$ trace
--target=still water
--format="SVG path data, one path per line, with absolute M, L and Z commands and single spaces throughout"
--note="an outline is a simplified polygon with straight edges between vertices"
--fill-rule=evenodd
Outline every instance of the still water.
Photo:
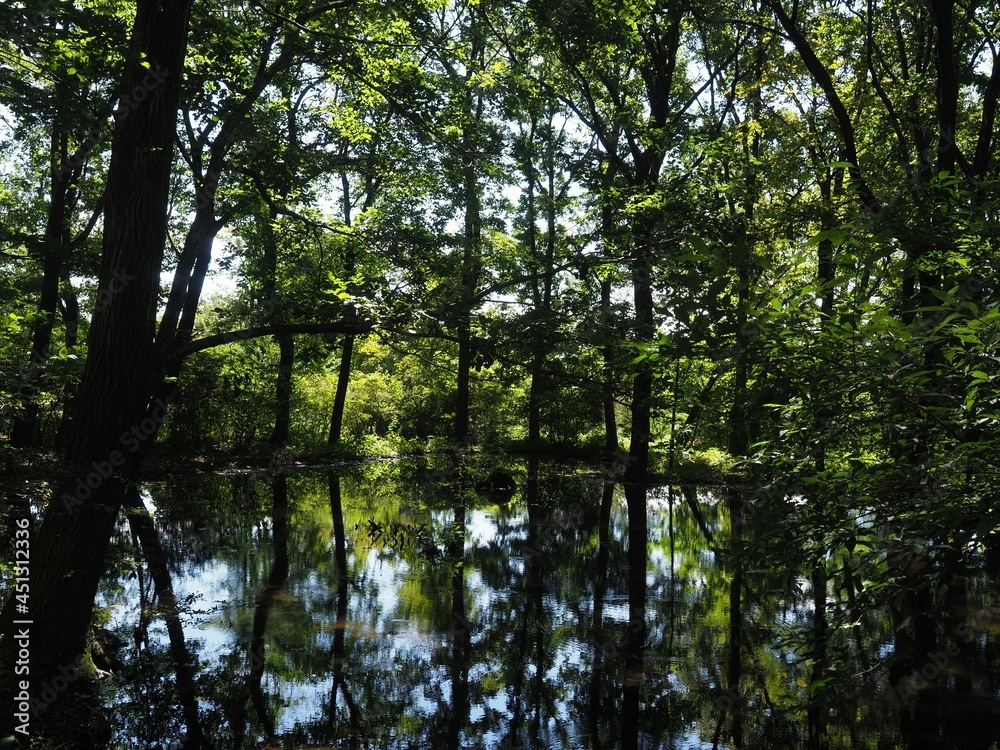
M 141 498 L 155 519 L 148 529 L 124 524 L 114 546 L 114 567 L 98 602 L 112 677 L 104 681 L 114 748 L 177 747 L 203 738 L 217 748 L 304 747 L 425 748 L 866 748 L 996 747 L 998 656 L 989 586 L 971 577 L 961 640 L 942 638 L 939 665 L 897 659 L 901 639 L 885 604 L 897 595 L 862 554 L 807 565 L 794 538 L 770 535 L 771 516 L 755 512 L 747 491 L 701 488 L 624 489 L 578 467 L 521 460 L 492 465 L 486 459 L 456 467 L 428 460 L 377 463 L 322 471 L 211 476 L 144 486 Z M 517 490 L 506 492 L 505 483 L 498 469 L 513 477 Z M 175 598 L 154 595 L 170 584 Z

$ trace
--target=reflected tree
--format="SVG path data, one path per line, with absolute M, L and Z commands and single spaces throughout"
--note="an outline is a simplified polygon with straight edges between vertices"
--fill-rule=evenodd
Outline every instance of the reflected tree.
M 126 499 L 125 507 L 132 533 L 141 545 L 142 553 L 151 574 L 160 611 L 165 618 L 171 653 L 175 664 L 177 697 L 182 709 L 186 727 L 186 734 L 183 744 L 184 750 L 213 747 L 202 730 L 195 687 L 196 661 L 186 642 L 180 616 L 181 607 L 176 598 L 160 536 L 138 490 L 133 490 Z

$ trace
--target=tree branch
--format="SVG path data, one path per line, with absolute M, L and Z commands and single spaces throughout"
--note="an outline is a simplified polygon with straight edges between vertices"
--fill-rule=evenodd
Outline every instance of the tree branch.
M 273 335 L 334 333 L 356 335 L 367 333 L 374 329 L 374 324 L 338 321 L 328 323 L 294 324 L 263 326 L 257 326 L 208 336 L 191 341 L 177 349 L 172 358 L 180 361 L 197 352 L 223 345 Z
M 871 190 L 864 178 L 859 163 L 853 123 L 837 91 L 830 73 L 826 66 L 820 61 L 811 44 L 799 27 L 796 18 L 798 7 L 797 0 L 793 7 L 793 11 L 791 17 L 786 12 L 780 0 L 769 0 L 768 4 L 799 54 L 804 64 L 816 83 L 824 93 L 837 122 L 844 148 L 845 159 L 851 166 L 848 170 L 854 187 L 862 203 L 871 214 L 879 214 L 882 208 L 881 203 Z

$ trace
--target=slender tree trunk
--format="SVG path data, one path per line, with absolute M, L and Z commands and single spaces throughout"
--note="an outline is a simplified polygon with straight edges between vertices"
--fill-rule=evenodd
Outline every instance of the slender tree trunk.
M 89 337 L 89 352 L 78 396 L 66 454 L 81 467 L 80 477 L 61 486 L 47 507 L 41 527 L 32 543 L 31 623 L 32 681 L 37 686 L 48 670 L 73 663 L 84 652 L 93 603 L 104 567 L 107 546 L 131 483 L 127 479 L 137 464 L 142 444 L 151 437 L 163 416 L 162 408 L 150 403 L 159 369 L 153 346 L 176 119 L 191 0 L 138 0 L 131 49 L 126 59 L 109 174 L 98 298 L 108 302 L 95 311 Z M 27 619 L 24 612 L 16 612 L 14 599 L 8 599 L 0 623 L 3 640 L 0 652 L 0 696 L 8 707 L 15 655 L 14 621 Z
M 288 442 L 290 423 L 293 366 L 294 362 L 294 340 L 291 334 L 282 334 L 275 337 L 279 347 L 279 361 L 275 395 L 276 404 L 275 413 L 275 422 L 269 442 L 272 446 L 283 446 Z
M 73 288 L 69 269 L 64 265 L 61 272 L 61 279 L 63 290 L 61 311 L 65 328 L 65 346 L 71 350 L 77 345 L 79 332 L 79 319 L 80 307 L 76 292 Z M 71 383 L 66 385 L 62 400 L 62 412 L 55 439 L 55 446 L 60 452 L 64 452 L 66 448 L 66 437 L 72 417 L 73 403 L 75 396 L 75 386 Z
M 77 345 L 79 326 L 79 316 L 80 308 L 78 298 L 73 286 L 69 269 L 63 264 L 60 276 L 64 291 L 61 296 L 62 304 L 60 308 L 65 328 L 64 342 L 67 348 L 71 349 Z
M 529 445 L 541 446 L 541 409 L 549 387 L 546 376 L 547 350 L 551 335 L 552 292 L 557 224 L 555 184 L 555 166 L 553 158 L 554 144 L 550 142 L 547 149 L 545 166 L 547 179 L 545 252 L 541 267 L 542 274 L 541 293 L 538 297 L 536 307 L 542 324 L 536 327 L 532 346 L 531 379 L 529 397 Z M 534 223 L 535 219 L 533 183 L 529 193 L 529 230 L 532 234 L 532 258 L 537 257 Z M 533 169 L 528 169 L 528 176 L 533 179 Z
M 613 327 L 611 323 L 611 283 L 609 279 L 603 279 L 601 283 L 601 316 L 607 341 L 601 348 L 602 358 L 602 401 L 605 431 L 605 450 L 608 456 L 613 456 L 619 449 L 618 431 L 614 390 L 614 346 L 611 342 L 611 332 Z
M 747 261 L 743 261 L 738 268 L 738 281 L 739 285 L 736 318 L 736 360 L 734 369 L 733 392 L 733 399 L 729 413 L 729 421 L 728 452 L 735 457 L 747 456 L 749 443 L 746 415 L 748 394 L 749 370 L 749 342 L 746 330 L 747 326 L 747 308 L 749 297 L 749 276 L 747 266 Z
M 274 337 L 279 349 L 279 357 L 278 370 L 275 383 L 275 401 L 274 424 L 268 443 L 273 446 L 282 446 L 287 444 L 290 420 L 292 371 L 294 363 L 294 343 L 290 334 L 279 334 Z M 273 325 L 281 323 L 282 318 L 278 288 L 278 242 L 274 228 L 279 215 L 273 207 L 267 216 L 266 223 L 260 224 L 263 236 L 261 251 L 262 296 L 265 301 L 264 309 L 269 310 L 264 323 Z
M 614 389 L 615 382 L 614 371 L 614 329 L 611 312 L 611 296 L 612 286 L 610 277 L 605 274 L 600 280 L 600 315 L 602 334 L 606 341 L 601 348 L 602 356 L 602 400 L 605 430 L 605 452 L 612 457 L 618 450 L 619 446 Z M 614 208 L 609 198 L 605 197 L 602 206 L 602 221 L 603 253 L 606 257 L 612 255 L 610 245 L 614 230 Z M 611 175 L 609 167 L 604 176 L 603 192 L 607 196 L 611 188 Z
M 342 344 L 337 383 L 328 437 L 328 445 L 331 449 L 341 441 L 344 414 L 352 365 L 355 337 L 351 335 L 346 335 Z M 345 172 L 341 174 L 343 219 L 346 227 L 352 227 L 352 207 L 349 177 Z M 349 238 L 345 270 L 348 276 L 354 273 L 356 262 L 356 252 L 353 238 Z M 370 190 L 366 197 L 365 206 L 370 205 L 374 198 Z
M 469 154 L 467 158 L 469 166 L 464 170 L 465 228 L 463 247 L 461 290 L 462 299 L 458 313 L 457 331 L 458 347 L 455 425 L 455 440 L 461 447 L 469 443 L 472 336 L 471 331 L 473 299 L 479 282 L 480 268 L 481 199 L 478 181 L 471 161 L 474 157 Z M 470 143 L 466 149 L 472 149 Z
M 461 287 L 462 293 L 457 328 L 458 350 L 455 425 L 455 440 L 461 446 L 468 444 L 470 424 L 470 399 L 472 342 L 471 337 L 472 301 L 479 277 L 478 264 L 480 220 L 478 185 L 474 172 L 470 167 L 465 181 L 466 201 L 465 233 Z
M 531 349 L 531 358 L 529 366 L 530 382 L 528 398 L 528 445 L 534 448 L 540 447 L 541 441 L 541 408 L 542 402 L 544 354 L 539 341 L 540 334 L 537 318 L 543 311 L 542 295 L 540 287 L 537 281 L 532 286 L 532 300 L 536 317 L 535 324 L 530 331 Z M 529 256 L 534 264 L 538 256 L 536 181 L 534 158 L 535 154 L 534 145 L 537 128 L 536 116 L 532 114 L 529 133 L 525 134 L 523 141 L 525 151 L 523 168 L 526 188 L 525 195 L 525 241 Z
M 636 365 L 631 403 L 631 420 L 628 477 L 632 479 L 642 479 L 648 475 L 652 420 L 653 373 L 650 361 L 646 359 Z M 651 251 L 648 245 L 648 233 L 642 230 L 637 238 L 636 259 L 633 266 L 633 293 L 635 313 L 635 337 L 637 341 L 647 343 L 654 341 L 656 333 L 651 277 L 652 269 Z
M 475 305 L 474 301 L 481 275 L 481 247 L 482 195 L 476 167 L 481 162 L 479 136 L 484 111 L 484 96 L 471 82 L 473 72 L 470 67 L 462 78 L 464 89 L 462 107 L 463 128 L 460 152 L 462 161 L 461 178 L 461 193 L 464 206 L 464 225 L 459 296 L 456 326 L 458 350 L 455 418 L 454 434 L 456 443 L 461 447 L 470 442 L 470 402 L 472 343 L 472 322 Z M 479 11 L 473 7 L 469 24 L 470 44 L 469 57 L 473 65 L 483 65 L 484 44 Z
M 340 442 L 342 435 L 343 420 L 350 378 L 355 340 L 355 336 L 349 335 L 343 339 L 334 404 L 332 410 L 330 428 L 328 439 L 328 446 L 332 448 Z

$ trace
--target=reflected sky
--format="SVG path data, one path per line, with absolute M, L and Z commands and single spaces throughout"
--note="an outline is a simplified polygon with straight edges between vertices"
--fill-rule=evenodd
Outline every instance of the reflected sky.
M 625 651 L 629 647 L 628 513 L 622 488 L 613 489 L 605 545 L 599 528 L 604 482 L 593 472 L 516 461 L 508 466 L 520 489 L 508 502 L 478 495 L 468 477 L 476 473 L 401 463 L 348 470 L 342 477 L 307 471 L 283 477 L 214 477 L 144 488 L 163 542 L 187 640 L 198 661 L 196 687 L 203 730 L 219 748 L 304 745 L 344 747 L 611 748 L 634 728 L 641 747 L 706 748 L 753 747 L 765 739 L 791 747 L 811 747 L 805 728 L 809 701 L 814 591 L 793 554 L 786 555 L 787 569 L 742 559 L 744 547 L 733 547 L 725 491 L 656 488 L 647 491 L 646 591 L 637 728 L 622 727 Z M 174 706 L 167 632 L 124 526 L 115 548 L 120 560 L 98 603 L 125 646 L 113 654 L 116 677 L 105 684 L 116 747 L 171 745 L 181 739 L 180 709 Z M 861 648 L 874 660 L 891 657 L 892 628 L 884 612 L 872 610 L 860 641 L 836 630 L 828 646 L 837 653 L 836 706 L 825 708 L 828 738 L 851 738 L 844 747 L 903 742 L 895 719 L 901 709 L 885 686 L 844 660 Z M 330 482 L 339 482 L 348 570 L 337 571 Z M 249 699 L 250 645 L 256 627 L 262 634 L 264 665 L 258 703 Z M 275 481 L 287 483 L 287 534 L 279 533 L 271 514 Z M 827 604 L 833 618 L 844 595 L 831 585 Z M 288 556 L 287 574 L 273 581 L 277 556 Z

